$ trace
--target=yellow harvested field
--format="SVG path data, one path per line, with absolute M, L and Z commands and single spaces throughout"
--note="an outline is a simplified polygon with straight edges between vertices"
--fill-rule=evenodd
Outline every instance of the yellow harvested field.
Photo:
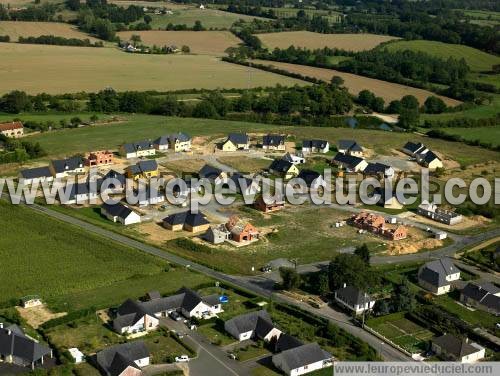
M 224 51 L 229 47 L 237 46 L 241 41 L 231 33 L 227 31 L 140 31 L 126 31 L 117 33 L 121 40 L 130 40 L 132 35 L 139 35 L 143 44 L 149 46 L 158 45 L 156 46 L 174 45 L 179 48 L 184 45 L 190 46 L 190 52 L 195 54 L 218 55 L 224 55 Z
M 299 47 L 311 49 L 317 49 L 325 47 L 343 49 L 349 51 L 363 51 L 372 49 L 384 42 L 400 38 L 385 35 L 367 34 L 323 34 L 306 31 L 293 31 L 289 32 L 266 33 L 257 35 L 264 45 L 271 49 L 277 48 L 284 49 L 292 45 Z
M 52 94 L 63 93 L 71 93 L 83 91 L 92 92 L 111 87 L 118 91 L 135 90 L 154 90 L 165 91 L 198 88 L 214 89 L 219 88 L 240 88 L 266 86 L 274 86 L 279 83 L 283 85 L 306 84 L 302 81 L 263 71 L 223 62 L 215 57 L 204 55 L 149 55 L 124 53 L 117 48 L 92 48 L 19 44 L 13 43 L 0 43 L 0 94 L 14 90 L 22 90 L 31 94 L 44 92 Z
M 17 41 L 19 37 L 37 37 L 43 35 L 51 35 L 68 38 L 84 39 L 88 39 L 92 41 L 98 40 L 80 31 L 75 27 L 66 23 L 52 22 L 34 22 L 12 21 L 0 21 L 0 35 L 9 35 L 12 41 Z
M 412 95 L 416 97 L 421 104 L 430 96 L 436 96 L 441 98 L 449 106 L 455 106 L 460 104 L 461 102 L 457 100 L 435 94 L 429 91 L 389 82 L 348 73 L 341 72 L 336 70 L 285 63 L 262 60 L 252 60 L 252 62 L 265 65 L 270 65 L 289 72 L 296 73 L 309 77 L 314 77 L 329 82 L 333 76 L 340 76 L 344 81 L 344 85 L 352 94 L 356 95 L 361 91 L 366 89 L 371 91 L 385 100 L 386 104 L 393 100 L 397 100 L 406 95 Z

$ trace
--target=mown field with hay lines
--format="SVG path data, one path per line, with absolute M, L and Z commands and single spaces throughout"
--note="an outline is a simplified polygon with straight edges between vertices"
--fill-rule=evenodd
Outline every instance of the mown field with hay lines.
M 461 103 L 461 102 L 451 98 L 443 97 L 426 90 L 380 80 L 361 76 L 349 73 L 341 72 L 336 70 L 293 64 L 279 62 L 260 60 L 256 59 L 251 61 L 258 64 L 270 65 L 280 69 L 310 77 L 314 77 L 329 82 L 333 76 L 340 76 L 344 81 L 344 85 L 352 94 L 356 95 L 361 91 L 366 89 L 372 91 L 377 96 L 381 97 L 388 103 L 393 100 L 399 100 L 406 95 L 412 95 L 416 97 L 421 104 L 430 96 L 439 96 L 449 106 L 455 106 Z
M 87 39 L 94 41 L 99 40 L 80 31 L 74 26 L 65 23 L 51 22 L 35 22 L 13 21 L 0 21 L 0 35 L 9 35 L 12 41 L 17 41 L 21 37 L 36 37 L 44 35 L 50 35 L 67 38 L 73 38 L 82 40 Z
M 135 90 L 152 90 L 167 91 L 197 88 L 215 89 L 220 88 L 242 88 L 266 86 L 304 84 L 304 82 L 279 75 L 224 62 L 215 57 L 203 55 L 150 55 L 125 53 L 116 48 L 92 48 L 17 44 L 13 43 L 0 43 L 0 93 L 5 93 L 15 89 L 34 94 L 44 92 L 52 94 L 87 91 L 94 92 L 110 86 L 118 91 Z
M 256 34 L 264 45 L 270 49 L 278 48 L 283 49 L 287 48 L 292 45 L 299 47 L 310 49 L 317 49 L 326 47 L 342 49 L 355 52 L 373 49 L 384 42 L 394 40 L 399 38 L 384 35 L 366 34 L 323 34 L 306 31 L 293 31 L 289 32 Z
M 129 40 L 134 35 L 139 35 L 143 44 L 150 46 L 166 46 L 174 45 L 180 48 L 185 44 L 190 48 L 190 52 L 196 54 L 219 55 L 224 55 L 225 50 L 230 47 L 235 47 L 242 41 L 228 31 L 138 31 L 125 31 L 117 33 L 121 40 Z

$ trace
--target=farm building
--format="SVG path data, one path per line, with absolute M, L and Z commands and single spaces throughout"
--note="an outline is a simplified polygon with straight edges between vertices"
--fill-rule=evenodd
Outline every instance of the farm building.
M 441 295 L 450 291 L 452 282 L 460 279 L 460 271 L 449 258 L 441 258 L 427 263 L 420 268 L 418 274 L 418 282 L 420 286 L 437 295 Z
M 292 163 L 282 159 L 275 159 L 271 164 L 269 168 L 270 172 L 287 180 L 291 179 L 295 177 L 299 174 L 299 170 L 296 165 L 292 164 Z
M 237 133 L 230 133 L 225 141 L 221 145 L 220 147 L 222 151 L 231 152 L 239 150 L 248 150 L 250 146 L 249 142 L 249 138 L 247 134 Z
M 352 311 L 356 314 L 360 314 L 366 311 L 370 311 L 375 304 L 375 300 L 372 298 L 365 292 L 353 286 L 348 286 L 344 285 L 344 287 L 339 289 L 335 291 L 335 300 L 348 309 Z
M 316 343 L 311 343 L 283 351 L 279 354 L 273 355 L 272 360 L 273 364 L 285 374 L 294 376 L 306 374 L 315 371 L 332 366 L 332 355 L 325 351 Z
M 281 331 L 275 327 L 268 312 L 264 310 L 259 310 L 261 311 L 252 312 L 240 315 L 232 318 L 224 323 L 224 330 L 227 332 L 239 341 L 242 341 L 250 339 L 255 339 L 262 340 L 269 343 L 271 340 L 279 338 Z
M 74 175 L 81 174 L 85 172 L 84 160 L 80 156 L 76 156 L 70 158 L 58 160 L 51 160 L 49 167 L 53 176 L 56 178 L 61 178 L 66 177 L 70 175 Z
M 462 290 L 460 294 L 460 301 L 465 304 L 490 313 L 496 316 L 500 316 L 500 289 L 490 282 L 469 282 Z
M 445 360 L 456 361 L 463 363 L 472 363 L 484 358 L 486 349 L 476 343 L 470 343 L 467 338 L 459 338 L 450 334 L 445 334 L 445 335 L 432 339 L 432 351 Z
M 27 336 L 19 326 L 15 325 L 11 325 L 4 328 L 2 323 L 0 323 L 0 359 L 4 362 L 14 364 L 19 366 L 28 367 L 32 369 L 43 366 L 46 360 L 53 357 L 52 350 L 46 345 L 39 343 Z
M 312 153 L 328 153 L 329 149 L 329 142 L 325 140 L 304 140 L 302 143 L 302 148 L 301 150 L 303 154 Z
M 144 141 L 140 141 L 132 143 L 127 143 L 121 146 L 119 150 L 121 155 L 128 159 L 133 158 L 137 158 L 155 155 L 156 150 L 152 142 L 147 140 L 142 140 Z
M 257 198 L 254 203 L 254 207 L 258 210 L 265 213 L 271 212 L 278 211 L 284 208 L 285 206 L 285 202 L 284 198 L 279 198 L 281 199 L 274 200 L 271 202 L 265 202 L 263 197 L 264 196 L 260 195 Z
M 178 231 L 183 230 L 196 233 L 208 230 L 210 223 L 203 214 L 199 213 L 192 213 L 188 211 L 183 212 L 170 215 L 164 218 L 162 222 L 164 228 L 174 231 Z
M 94 167 L 113 164 L 114 158 L 114 156 L 112 152 L 105 150 L 99 150 L 101 151 L 97 151 L 91 152 L 86 154 L 84 161 L 85 166 L 92 167 Z
M 263 137 L 262 147 L 264 150 L 283 151 L 286 149 L 285 144 L 285 135 L 269 134 L 264 136 Z
M 98 367 L 103 374 L 107 376 L 137 376 L 142 375 L 141 367 L 142 368 L 150 364 L 150 354 L 146 344 L 142 341 L 135 341 L 112 346 L 98 352 L 95 357 Z
M 101 215 L 114 222 L 118 222 L 124 225 L 129 225 L 142 222 L 141 221 L 140 215 L 128 207 L 120 203 L 113 205 L 107 204 L 105 203 L 101 205 Z
M 23 136 L 24 134 L 24 128 L 22 122 L 16 121 L 12 122 L 4 123 L 0 123 L 0 134 L 6 137 L 13 138 L 18 138 Z
M 339 153 L 363 158 L 363 149 L 356 141 L 352 140 L 339 140 L 337 149 Z
M 127 177 L 135 180 L 142 179 L 148 179 L 159 176 L 158 163 L 154 160 L 142 160 L 133 165 L 126 168 L 126 173 Z
M 455 225 L 459 223 L 463 220 L 463 216 L 459 214 L 449 210 L 441 209 L 435 204 L 427 201 L 423 201 L 417 208 L 417 213 L 428 218 L 432 219 L 437 222 L 443 223 L 449 225 Z
M 49 167 L 45 166 L 46 167 L 41 167 L 29 169 L 21 170 L 19 174 L 19 178 L 24 184 L 29 185 L 35 183 L 47 181 L 49 182 L 53 180 L 53 176 L 51 171 Z

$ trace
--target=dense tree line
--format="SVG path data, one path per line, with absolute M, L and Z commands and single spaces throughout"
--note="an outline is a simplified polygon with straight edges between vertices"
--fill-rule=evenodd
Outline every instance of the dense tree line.
M 375 49 L 373 50 L 360 52 L 354 55 L 354 58 L 340 62 L 337 69 L 356 74 L 382 79 L 393 82 L 405 83 L 409 81 L 419 83 L 425 84 L 429 82 L 448 85 L 455 82 L 465 80 L 470 70 L 466 62 L 463 58 L 459 60 L 451 57 L 445 60 L 422 52 L 417 52 L 408 50 L 391 52 L 386 49 Z
M 27 44 L 35 44 L 58 45 L 67 46 L 90 47 L 103 47 L 103 42 L 99 41 L 93 43 L 88 39 L 66 38 L 57 36 L 49 35 L 44 35 L 37 37 L 19 37 L 18 43 Z
M 44 3 L 43 5 L 37 6 L 30 6 L 25 9 L 21 9 L 13 11 L 8 8 L 2 4 L 0 4 L 0 20 L 25 21 L 52 21 L 56 12 L 57 8 L 57 4 Z
M 426 120 L 422 126 L 425 128 L 458 128 L 456 127 L 465 128 L 490 127 L 492 127 L 500 125 L 500 112 L 496 117 L 488 118 L 474 119 L 476 118 L 458 118 L 445 121 L 436 120 L 432 121 Z
M 0 134 L 0 143 L 3 144 L 3 151 L 0 152 L 0 163 L 4 163 L 23 162 L 27 160 L 41 157 L 46 155 L 46 153 L 42 148 L 39 143 L 34 143 L 17 139 L 8 138 Z

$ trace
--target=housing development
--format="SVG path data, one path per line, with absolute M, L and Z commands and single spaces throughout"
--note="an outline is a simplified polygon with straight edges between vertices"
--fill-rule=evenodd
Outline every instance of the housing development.
M 454 375 L 490 375 L 500 373 L 500 2 L 493 0 L 211 0 L 0 0 L 0 375 L 67 376 L 288 376 L 439 374 L 450 365 Z

